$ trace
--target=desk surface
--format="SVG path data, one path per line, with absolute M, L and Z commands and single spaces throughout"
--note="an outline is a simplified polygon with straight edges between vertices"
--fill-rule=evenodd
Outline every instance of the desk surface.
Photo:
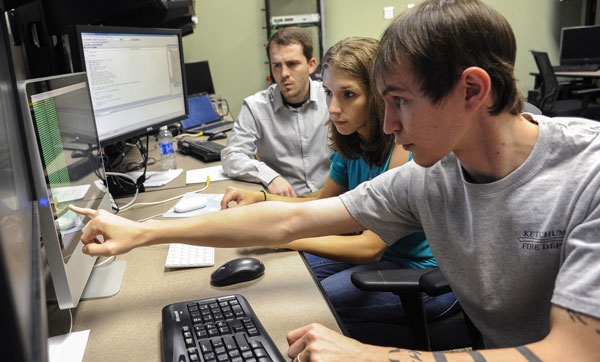
M 598 71 L 590 72 L 555 72 L 555 75 L 558 77 L 580 78 L 600 78 L 600 70 L 596 70 Z
M 161 311 L 164 306 L 178 302 L 237 293 L 245 296 L 261 322 L 284 356 L 288 355 L 287 332 L 312 322 L 318 322 L 336 331 L 341 331 L 328 304 L 315 283 L 301 256 L 295 251 L 274 251 L 263 247 L 231 249 L 215 249 L 215 267 L 180 269 L 166 269 L 164 265 L 169 245 L 155 245 L 136 249 L 116 258 L 127 262 L 125 273 L 120 292 L 113 297 L 93 300 L 83 300 L 73 312 L 73 331 L 91 330 L 83 361 L 162 361 L 161 334 Z M 261 260 L 266 268 L 265 274 L 256 280 L 224 287 L 210 286 L 210 275 L 215 268 L 229 260 L 249 255 Z M 164 199 L 197 189 L 198 185 L 185 186 L 185 172 L 158 191 L 151 191 L 140 194 L 135 202 L 144 202 Z M 50 335 L 66 333 L 69 327 L 68 312 L 58 310 L 52 305 L 48 306 Z M 119 215 L 136 220 L 166 211 L 177 202 L 172 201 L 164 204 L 130 209 Z M 228 185 L 259 189 L 259 185 L 230 180 L 211 183 L 205 193 L 223 193 Z M 218 162 L 205 164 L 190 157 L 177 154 L 178 167 L 188 169 L 215 166 Z M 116 200 L 123 205 L 128 199 Z M 150 153 L 157 152 L 150 144 Z

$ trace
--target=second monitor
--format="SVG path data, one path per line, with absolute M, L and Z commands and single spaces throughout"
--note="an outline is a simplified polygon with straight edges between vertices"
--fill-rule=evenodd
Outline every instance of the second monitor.
M 164 125 L 186 118 L 188 113 L 186 94 L 181 30 L 175 29 L 133 28 L 98 26 L 76 26 L 81 60 L 87 74 L 94 112 L 100 140 L 103 145 L 138 136 L 158 129 Z

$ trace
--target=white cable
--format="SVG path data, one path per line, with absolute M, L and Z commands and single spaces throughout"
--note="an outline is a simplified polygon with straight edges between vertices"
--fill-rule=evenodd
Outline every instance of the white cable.
M 113 261 L 114 258 L 115 260 L 115 256 L 112 256 L 103 261 L 99 263 L 94 265 L 94 268 L 99 267 L 103 265 Z
M 184 196 L 186 194 L 182 194 L 171 198 L 159 201 L 139 203 L 130 205 L 129 204 L 122 208 L 120 208 L 120 211 L 124 211 L 127 209 L 132 208 L 138 206 L 147 206 L 160 204 L 174 200 L 175 200 Z M 210 182 L 210 178 L 208 177 L 207 176 L 206 185 L 202 188 L 198 190 L 192 191 L 190 192 L 195 193 L 201 192 L 205 190 L 209 187 Z
M 138 220 L 136 221 L 139 222 L 143 222 L 156 217 L 162 216 L 165 213 L 160 213 L 149 217 Z
M 133 177 L 129 175 L 124 173 L 114 172 L 106 172 L 105 174 L 108 176 L 119 176 L 124 177 L 132 181 L 135 186 L 135 193 L 132 200 L 128 203 L 122 207 L 119 207 L 119 210 L 122 211 L 126 209 L 132 205 L 135 201 L 136 200 L 138 195 L 138 191 L 137 180 L 133 178 Z
M 205 134 L 202 133 L 204 132 L 200 132 L 198 133 L 182 133 L 178 135 L 173 137 L 174 139 L 178 139 L 184 137 L 199 137 Z
M 70 323 L 69 334 L 72 333 L 73 323 L 73 318 L 71 309 L 70 308 L 68 309 L 70 318 Z

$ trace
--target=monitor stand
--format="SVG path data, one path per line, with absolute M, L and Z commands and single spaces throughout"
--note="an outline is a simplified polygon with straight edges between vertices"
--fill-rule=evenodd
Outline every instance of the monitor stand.
M 116 295 L 120 290 L 126 266 L 126 261 L 119 260 L 111 262 L 111 263 L 93 268 L 82 295 L 81 299 L 84 300 L 110 297 Z
M 85 300 L 103 298 L 114 296 L 120 291 L 125 270 L 126 265 L 126 261 L 118 260 L 111 263 L 93 268 L 81 296 L 80 300 Z M 53 284 L 49 274 L 46 286 L 46 298 L 48 302 L 57 302 L 57 300 Z

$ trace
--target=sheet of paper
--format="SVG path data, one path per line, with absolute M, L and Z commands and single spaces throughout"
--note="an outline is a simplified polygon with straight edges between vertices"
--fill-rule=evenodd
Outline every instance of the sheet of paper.
M 186 171 L 186 184 L 198 183 L 202 183 L 206 182 L 207 175 L 209 177 L 211 182 L 232 179 L 224 173 L 222 166 L 215 166 L 213 167 L 191 170 Z
M 172 169 L 174 170 L 162 171 L 146 171 L 146 180 L 144 183 L 144 187 L 159 187 L 164 185 L 168 183 L 180 175 L 183 171 L 183 169 Z M 136 179 L 142 175 L 143 172 L 137 171 L 135 172 L 130 172 L 127 174 Z
M 49 362 L 82 362 L 90 331 L 91 330 L 83 330 L 85 331 L 75 332 L 48 338 L 48 358 Z
M 187 212 L 182 213 L 178 213 L 174 211 L 174 206 L 170 208 L 167 212 L 163 214 L 163 217 L 187 217 L 196 216 L 213 212 L 221 210 L 220 204 L 223 194 L 208 194 L 190 193 L 186 193 L 181 200 L 187 197 L 200 195 L 207 198 L 207 205 L 203 208 L 194 210 Z
M 87 185 L 72 186 L 52 188 L 52 193 L 53 197 L 57 198 L 59 203 L 63 203 L 65 202 L 83 199 L 89 189 L 91 185 L 87 183 Z

